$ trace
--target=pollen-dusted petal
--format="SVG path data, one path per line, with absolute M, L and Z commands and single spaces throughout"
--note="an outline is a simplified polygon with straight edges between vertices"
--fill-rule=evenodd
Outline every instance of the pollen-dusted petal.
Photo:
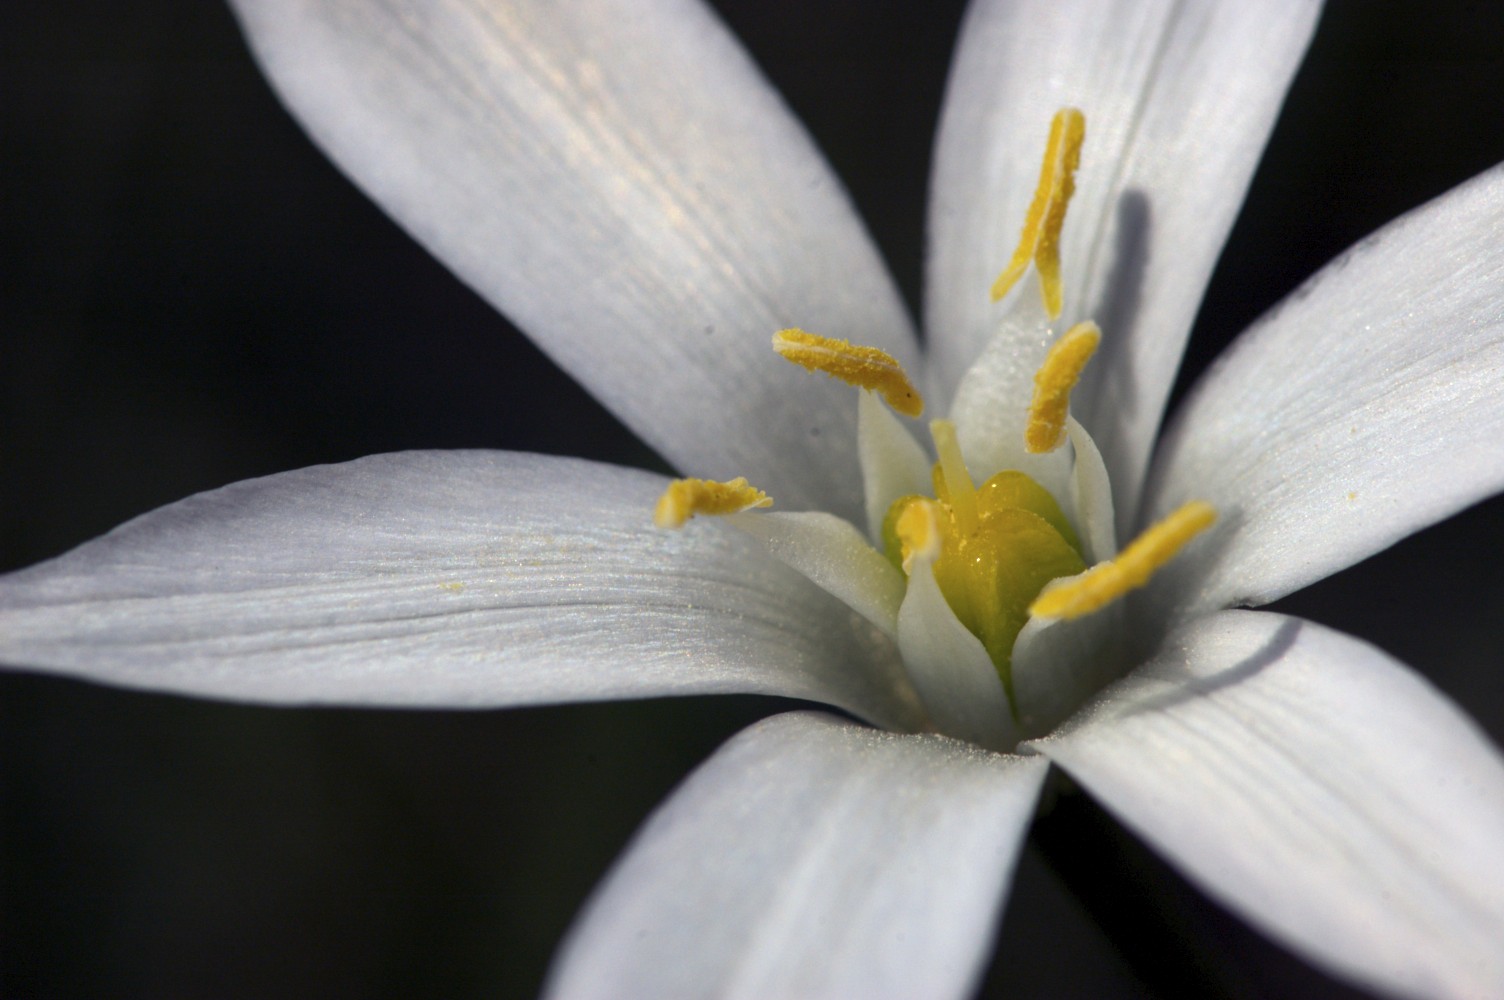
M 726 482 L 689 478 L 672 481 L 658 501 L 654 514 L 654 522 L 658 527 L 671 529 L 680 527 L 696 514 L 723 515 L 737 513 L 756 507 L 769 507 L 774 502 L 764 492 L 750 485 L 744 476 Z
M 1026 447 L 1031 454 L 1052 452 L 1065 442 L 1065 425 L 1069 413 L 1070 395 L 1100 342 L 1101 332 L 1095 323 L 1088 321 L 1073 326 L 1052 347 L 1034 378 L 1035 386 L 1025 433 Z
M 994 302 L 1002 299 L 1018 280 L 1032 260 L 1038 270 L 1045 307 L 1051 318 L 1059 317 L 1063 307 L 1059 243 L 1067 208 L 1075 189 L 1075 177 L 1085 133 L 1085 117 L 1077 108 L 1062 108 L 1053 117 L 1035 193 L 1027 214 L 1018 245 L 1008 264 L 993 284 L 991 295 Z
M 1092 613 L 1148 582 L 1153 573 L 1171 560 L 1191 540 L 1215 522 L 1217 513 L 1211 505 L 1202 501 L 1190 501 L 1145 531 L 1112 561 L 1100 564 L 1075 578 L 1049 587 L 1034 601 L 1029 610 L 1032 616 L 1070 619 Z
M 148 513 L 54 560 L 0 578 L 0 664 L 112 685 L 228 700 L 281 704 L 466 709 L 718 693 L 767 694 L 825 702 L 889 730 L 922 726 L 925 718 L 908 691 L 898 653 L 832 598 L 736 530 L 661 532 L 645 516 L 668 482 L 663 476 L 575 459 L 500 452 L 454 450 L 381 455 L 233 484 Z
M 915 419 L 923 413 L 924 405 L 922 397 L 896 359 L 890 353 L 878 348 L 852 344 L 848 341 L 820 336 L 795 328 L 778 331 L 773 338 L 773 347 L 782 357 L 811 371 L 818 371 L 862 389 L 879 392 L 894 410 Z

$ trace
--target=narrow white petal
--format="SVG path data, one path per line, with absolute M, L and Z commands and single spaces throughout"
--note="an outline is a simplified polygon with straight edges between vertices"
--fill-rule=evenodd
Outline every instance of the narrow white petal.
M 1163 602 L 1199 608 L 1268 602 L 1366 557 L 1504 487 L 1504 169 L 1500 166 L 1397 221 L 1337 259 L 1238 341 L 1194 390 L 1162 444 L 1146 508 L 1158 515 L 1189 498 L 1207 499 L 1223 513 L 1214 536 L 1170 567 L 1155 593 Z
M 975 988 L 989 953 L 1019 848 L 1046 768 L 1038 759 L 992 754 L 943 737 L 887 735 L 809 712 L 773 717 L 737 736 L 700 768 L 646 824 L 566 939 L 545 994 L 554 997 L 886 998 L 963 999 Z
M 933 721 L 935 730 L 991 748 L 1010 749 L 1021 738 L 1013 722 L 1004 687 L 982 643 L 957 619 L 936 582 L 930 562 L 915 559 L 898 621 L 899 646 L 908 676 Z
M 869 535 L 875 544 L 882 544 L 882 523 L 893 502 L 906 495 L 932 495 L 931 459 L 894 413 L 873 392 L 859 392 L 859 450 Z
M 1074 460 L 1069 495 L 1075 514 L 1074 522 L 1085 550 L 1085 562 L 1090 565 L 1112 558 L 1118 552 L 1115 526 L 1114 505 L 1111 483 L 1101 455 L 1092 438 L 1073 417 L 1067 421 L 1067 431 L 1074 453 Z
M 1052 731 L 1083 703 L 1128 669 L 1122 641 L 1125 611 L 1121 601 L 1094 613 L 1072 620 L 1030 618 L 1017 637 L 1013 650 L 1012 678 L 1019 711 L 1021 731 L 1031 737 Z
M 747 512 L 727 518 L 731 525 L 758 540 L 767 551 L 871 622 L 891 638 L 896 638 L 898 613 L 906 590 L 903 574 L 870 544 L 866 537 L 848 521 L 823 512 Z
M 988 303 L 989 287 L 1014 247 L 1034 187 L 1051 115 L 1064 105 L 1085 111 L 1087 130 L 1076 196 L 1068 213 L 1062 250 L 1067 322 L 1094 318 L 1104 330 L 1102 351 L 1086 374 L 1078 415 L 1096 436 L 1119 491 L 1121 528 L 1135 513 L 1121 498 L 1136 496 L 1144 460 L 1196 309 L 1317 16 L 1318 0 L 1275 0 L 1257 3 L 1185 3 L 1172 0 L 1113 4 L 1090 0 L 981 0 L 969 10 L 946 98 L 933 187 L 926 326 L 941 381 L 952 386 L 989 337 L 1002 307 Z M 1011 298 L 1039 295 L 1034 277 L 1027 275 Z
M 666 458 L 688 473 L 723 478 L 744 474 L 793 507 L 819 506 L 853 518 L 861 511 L 850 394 L 827 380 L 798 377 L 771 355 L 767 339 L 779 328 L 795 325 L 884 347 L 912 367 L 917 354 L 899 299 L 836 178 L 735 40 L 696 0 L 397 0 L 383 4 L 338 0 L 234 0 L 253 50 L 283 99 L 330 157 L 416 238 L 520 327 Z
M 967 370 L 958 387 L 950 412 L 970 473 L 979 484 L 1002 469 L 1024 471 L 1057 497 L 1065 497 L 1070 475 L 1070 453 L 1062 448 L 1046 454 L 1032 454 L 1026 451 L 1025 435 L 1034 388 L 1034 378 L 1055 336 L 1042 307 L 1030 299 L 1011 310 L 989 340 L 986 349 Z
M 144 516 L 55 560 L 0 579 L 0 662 L 134 687 L 267 702 L 474 707 L 707 692 L 768 692 L 829 702 L 886 725 L 911 726 L 917 719 L 891 643 L 842 605 L 727 526 L 697 523 L 678 533 L 653 529 L 650 511 L 665 481 L 655 475 L 575 460 L 490 452 L 411 452 L 286 473 L 205 493 Z
M 965 440 L 967 434 L 979 439 L 1005 436 L 1018 439 L 1008 447 L 1023 452 L 1023 436 L 1034 388 L 1034 378 L 1046 356 L 1050 345 L 1064 328 L 1052 324 L 1037 294 L 1022 296 L 995 321 L 984 342 L 966 366 L 957 383 L 932 389 L 936 396 L 951 399 L 950 412 Z M 932 366 L 931 377 L 938 378 L 941 369 Z M 941 351 L 937 343 L 934 353 Z
M 1225 612 L 1200 621 L 1171 638 L 1159 655 L 1109 691 L 1060 734 L 1030 745 L 1053 759 L 1214 896 L 1310 960 L 1372 988 L 1407 996 L 1474 998 L 1504 996 L 1504 760 L 1469 719 L 1413 672 L 1358 640 L 1296 619 L 1256 612 Z

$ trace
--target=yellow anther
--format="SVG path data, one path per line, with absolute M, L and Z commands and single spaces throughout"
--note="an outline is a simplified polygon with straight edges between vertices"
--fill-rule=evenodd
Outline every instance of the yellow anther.
M 1095 323 L 1085 322 L 1072 327 L 1052 345 L 1041 367 L 1034 377 L 1035 388 L 1025 432 L 1026 451 L 1037 454 L 1053 451 L 1064 442 L 1066 420 L 1069 413 L 1070 393 L 1077 383 L 1084 368 L 1098 347 L 1101 334 Z
M 786 329 L 774 334 L 773 347 L 782 357 L 811 371 L 819 371 L 862 389 L 880 392 L 890 407 L 899 413 L 915 419 L 922 414 L 924 407 L 923 399 L 897 361 L 889 353 L 877 348 L 852 344 L 846 341 L 814 335 L 799 329 Z
M 750 485 L 743 476 L 727 482 L 719 482 L 701 479 L 683 479 L 672 481 L 660 498 L 654 511 L 654 523 L 661 528 L 679 528 L 696 514 L 723 515 L 737 513 L 751 508 L 772 506 L 773 501 L 764 492 Z
M 1190 501 L 1146 530 L 1112 561 L 1100 564 L 1070 582 L 1049 587 L 1030 605 L 1029 612 L 1033 617 L 1074 619 L 1096 611 L 1146 583 L 1156 571 L 1172 560 L 1187 543 L 1214 523 L 1217 515 L 1215 509 L 1205 501 Z
M 940 526 L 939 505 L 934 501 L 923 498 L 915 498 L 906 505 L 897 519 L 894 529 L 900 544 L 904 573 L 911 573 L 916 558 L 932 563 L 940 556 L 943 540 Z
M 1085 120 L 1082 112 L 1074 108 L 1064 108 L 1057 112 L 1052 121 L 1037 188 L 1027 214 L 1018 245 L 1010 261 L 994 283 L 991 293 L 993 301 L 1001 300 L 1019 279 L 1032 261 L 1038 272 L 1046 310 L 1052 319 L 1059 317 L 1063 307 L 1063 293 L 1060 273 L 1059 242 L 1068 204 L 1075 190 L 1074 175 L 1079 163 L 1085 132 Z

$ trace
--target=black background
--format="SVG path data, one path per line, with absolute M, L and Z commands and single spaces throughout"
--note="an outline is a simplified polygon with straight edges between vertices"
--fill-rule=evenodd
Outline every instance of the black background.
M 355 191 L 305 140 L 256 74 L 225 8 L 192 0 L 6 5 L 0 31 L 0 570 L 45 559 L 148 509 L 240 478 L 404 448 L 495 447 L 652 465 L 656 459 Z M 0 995 L 22 997 L 523 996 L 535 993 L 554 942 L 638 822 L 686 771 L 735 730 L 781 704 L 732 698 L 475 713 L 270 710 L 127 692 L 29 675 L 0 674 Z M 1497 3 L 1332 2 L 1202 309 L 1185 372 L 1196 373 L 1233 335 L 1333 255 L 1384 222 L 1504 158 L 1504 13 Z M 1332 986 L 1209 905 L 1081 796 L 1067 796 L 1040 824 L 1026 854 L 986 990 L 998 996 L 1327 995 Z M 929 145 L 961 4 L 724 1 L 717 4 L 847 181 L 906 294 L 917 301 Z M 1280 605 L 1372 640 L 1432 677 L 1504 743 L 1504 679 L 1498 641 L 1504 597 L 1504 505 L 1494 500 Z

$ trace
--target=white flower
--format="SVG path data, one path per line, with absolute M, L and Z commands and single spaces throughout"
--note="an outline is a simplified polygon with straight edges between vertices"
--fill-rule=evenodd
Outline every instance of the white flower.
M 1408 995 L 1483 996 L 1504 993 L 1504 763 L 1469 722 L 1407 669 L 1356 640 L 1289 617 L 1217 608 L 1264 603 L 1348 565 L 1504 486 L 1504 251 L 1504 173 L 1496 169 L 1394 224 L 1335 263 L 1241 340 L 1181 409 L 1150 466 L 1147 457 L 1184 335 L 1317 11 L 1312 4 L 978 3 L 969 16 L 940 134 L 924 360 L 878 260 L 819 157 L 720 26 L 695 5 L 669 0 L 367 5 L 314 0 L 240 0 L 237 9 L 268 73 L 317 140 L 367 191 L 684 472 L 751 479 L 789 509 L 824 509 L 861 523 L 851 390 L 792 373 L 766 351 L 769 332 L 794 325 L 885 347 L 947 400 L 1002 315 L 982 296 L 1021 221 L 1044 121 L 1061 105 L 1086 108 L 1093 132 L 1063 248 L 1067 319 L 1096 318 L 1107 338 L 1075 401 L 1111 472 L 1120 530 L 1133 529 L 1198 496 L 1222 512 L 1221 528 L 1164 571 L 1127 625 L 1144 661 L 1058 730 L 1010 755 L 906 730 L 923 723 L 894 645 L 748 539 L 711 527 L 666 536 L 649 525 L 661 478 L 577 461 L 488 453 L 410 453 L 279 475 L 191 498 L 0 583 L 0 659 L 106 682 L 272 702 L 485 706 L 710 691 L 770 692 L 828 702 L 892 733 L 809 712 L 775 716 L 730 741 L 650 821 L 573 932 L 552 981 L 560 995 L 963 995 L 978 974 L 1047 762 L 1057 763 L 1216 898 L 1314 962 L 1372 988 Z M 1162 635 L 1163 609 L 1190 623 Z

